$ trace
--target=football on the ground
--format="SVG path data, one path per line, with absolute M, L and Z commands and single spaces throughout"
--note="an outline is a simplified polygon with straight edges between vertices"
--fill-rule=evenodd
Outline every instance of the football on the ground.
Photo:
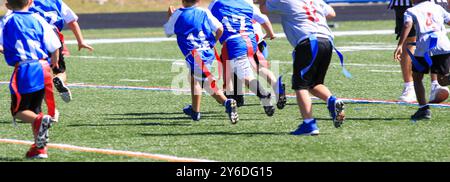
M 445 87 L 440 87 L 442 88 L 438 88 L 437 92 L 436 90 L 436 95 L 434 99 L 429 102 L 430 103 L 441 103 L 448 99 L 448 98 L 450 94 L 449 88 Z

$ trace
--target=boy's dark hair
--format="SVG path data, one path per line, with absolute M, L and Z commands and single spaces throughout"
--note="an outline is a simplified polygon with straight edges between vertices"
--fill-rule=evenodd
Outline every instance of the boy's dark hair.
M 182 0 L 183 2 L 188 3 L 196 3 L 200 0 Z
M 13 9 L 22 9 L 26 6 L 28 5 L 29 0 L 7 0 L 8 5 Z

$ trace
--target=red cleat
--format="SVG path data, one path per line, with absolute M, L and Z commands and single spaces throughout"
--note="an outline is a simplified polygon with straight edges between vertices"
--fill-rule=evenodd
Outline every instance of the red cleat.
M 33 144 L 29 150 L 26 154 L 26 158 L 29 159 L 47 159 L 48 157 L 47 151 L 47 147 L 41 148 L 37 148 L 36 144 Z

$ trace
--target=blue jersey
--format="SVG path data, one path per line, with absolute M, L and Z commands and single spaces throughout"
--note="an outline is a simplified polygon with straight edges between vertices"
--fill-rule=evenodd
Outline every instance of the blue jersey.
M 44 77 L 42 67 L 38 61 L 43 60 L 48 58 L 49 53 L 53 52 L 61 47 L 59 40 L 51 25 L 50 25 L 40 16 L 31 12 L 14 12 L 6 17 L 5 16 L 0 25 L 0 43 L 4 48 L 4 54 L 7 64 L 11 66 L 17 66 L 17 80 L 19 93 L 24 94 L 35 92 L 44 88 Z M 13 93 L 11 88 L 11 93 Z
M 79 20 L 78 19 L 78 18 L 74 12 L 61 0 L 34 0 L 34 4 L 30 7 L 29 11 L 36 13 L 37 13 L 43 17 L 49 24 L 53 25 L 61 31 L 64 27 L 65 24 L 68 23 Z
M 255 53 L 257 44 L 252 23 L 252 20 L 256 20 L 258 23 L 263 24 L 268 20 L 267 16 L 261 14 L 260 10 L 255 6 L 251 0 L 213 0 L 209 6 L 209 8 L 214 16 L 223 24 L 224 28 L 224 35 L 219 39 L 222 44 L 226 42 L 228 49 L 228 55 L 229 59 L 233 59 L 242 56 L 247 55 L 247 44 L 245 39 L 243 39 L 242 35 L 248 36 L 252 42 L 254 51 Z
M 177 42 L 180 49 L 183 54 L 188 62 L 191 63 L 192 68 L 194 61 L 191 51 L 195 49 L 199 52 L 201 56 L 203 61 L 210 61 L 215 59 L 213 48 L 216 41 L 213 33 L 223 26 L 221 24 L 208 10 L 193 6 L 194 7 L 182 8 L 178 9 L 170 18 L 168 22 L 164 26 L 166 35 L 169 36 L 173 35 L 177 35 Z

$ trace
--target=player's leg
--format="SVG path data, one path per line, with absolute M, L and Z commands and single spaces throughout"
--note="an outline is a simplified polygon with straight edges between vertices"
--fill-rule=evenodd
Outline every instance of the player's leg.
M 209 80 L 205 80 L 204 85 L 205 90 L 220 104 L 224 106 L 226 110 L 225 110 L 228 115 L 229 119 L 232 124 L 236 124 L 239 120 L 238 112 L 237 111 L 237 102 L 233 99 L 228 99 L 224 94 L 222 90 L 219 90 L 215 84 L 211 84 Z
M 407 102 L 413 102 L 417 99 L 415 99 L 415 95 L 411 68 L 412 66 L 411 60 L 406 50 L 404 48 L 401 56 L 401 60 L 400 64 L 402 73 L 402 77 L 404 82 L 404 87 L 401 95 L 399 98 L 399 100 Z M 408 7 L 394 7 L 396 22 L 395 32 L 397 35 L 397 39 L 398 39 L 401 33 L 401 31 L 403 27 L 404 18 L 404 14 Z M 406 41 L 406 43 L 411 43 L 416 41 L 415 39 L 416 32 L 414 28 L 415 27 L 413 27 L 410 32 Z M 412 52 L 414 52 L 413 46 L 409 45 L 406 47 Z
M 11 96 L 12 100 L 11 108 L 12 114 L 15 118 L 27 123 L 31 123 L 34 139 L 35 142 L 25 156 L 28 158 L 37 158 L 41 159 L 44 158 L 48 158 L 46 145 L 48 141 L 48 130 L 53 122 L 51 116 L 45 115 L 42 114 L 41 109 L 42 102 L 45 94 L 44 89 L 36 92 L 28 94 L 22 94 L 20 102 L 21 103 L 17 103 L 17 97 L 14 95 Z M 19 104 L 19 108 L 18 111 L 15 111 L 17 104 Z
M 419 103 L 419 108 L 417 112 L 413 115 L 411 117 L 412 120 L 431 119 L 431 113 L 429 105 L 427 104 L 426 97 L 425 88 L 423 84 L 423 73 L 415 72 L 414 71 L 413 75 L 415 91 L 418 103 Z
M 433 63 L 431 67 L 431 74 L 430 74 L 433 81 L 432 85 L 432 89 L 430 97 L 429 103 L 439 103 L 445 101 L 440 98 L 437 98 L 439 92 L 445 91 L 449 94 L 450 94 L 450 90 L 445 86 L 445 80 L 443 81 L 438 79 L 441 78 L 441 79 L 446 77 L 444 76 L 450 73 L 450 54 L 444 54 L 442 55 L 436 55 L 432 57 Z M 439 84 L 440 81 L 444 83 L 444 86 L 444 87 Z
M 312 56 L 310 42 L 309 40 L 304 40 L 297 45 L 295 49 L 294 58 L 293 70 L 292 83 L 292 89 L 296 91 L 297 102 L 303 121 L 298 127 L 298 128 L 290 133 L 293 135 L 319 135 L 319 129 L 317 125 L 316 120 L 313 115 L 312 110 L 312 103 L 309 93 L 310 95 L 309 89 L 313 87 L 315 82 L 315 69 L 308 71 L 302 78 L 300 72 L 305 68 L 311 63 Z
M 282 109 L 285 107 L 287 100 L 285 93 L 285 85 L 282 83 L 278 83 L 281 82 L 281 79 L 277 80 L 273 72 L 268 69 L 264 67 L 260 67 L 259 70 L 259 75 L 263 77 L 269 85 L 271 85 L 272 88 L 276 96 L 277 106 L 278 109 Z
M 53 82 L 55 87 L 59 93 L 63 101 L 64 101 L 67 103 L 71 101 L 72 99 L 72 95 L 70 90 L 67 86 L 67 82 L 66 67 L 65 61 L 64 54 L 62 54 L 63 48 L 60 48 L 59 67 L 60 68 L 53 68 L 52 70 L 54 75 Z
M 263 65 L 261 63 L 259 59 L 264 59 L 266 62 L 266 60 L 268 56 L 268 47 L 267 45 L 264 41 L 260 43 L 259 42 L 258 47 L 260 53 L 256 53 L 254 56 L 255 61 L 257 62 L 258 70 L 258 75 L 262 77 L 266 80 L 266 81 L 272 88 L 276 96 L 277 106 L 278 109 L 282 109 L 285 107 L 287 100 L 285 93 L 285 84 L 282 83 L 281 76 L 277 81 L 277 79 L 273 73 L 273 72 Z
M 414 84 L 412 76 L 412 64 L 411 59 L 406 49 L 409 49 L 409 51 L 414 52 L 414 46 L 409 45 L 405 47 L 402 53 L 401 58 L 402 61 L 400 62 L 403 80 L 404 80 L 404 87 L 402 93 L 402 95 L 398 98 L 402 101 L 409 102 L 413 102 L 417 99 L 415 99 Z M 408 37 L 406 41 L 407 41 L 407 43 L 415 42 L 417 38 L 413 37 Z
M 195 76 L 191 74 L 190 76 L 189 74 L 189 80 L 191 87 L 191 98 L 192 104 L 190 105 L 188 105 L 183 108 L 183 112 L 187 115 L 191 117 L 194 121 L 199 121 L 201 118 L 200 109 L 201 97 L 202 89 L 200 83 L 194 78 Z
M 247 57 L 248 56 L 241 56 L 231 61 L 231 65 L 239 79 L 243 79 L 245 83 L 248 87 L 250 91 L 257 95 L 261 102 L 263 106 L 265 113 L 269 116 L 273 116 L 275 109 L 272 104 L 271 101 L 271 94 L 265 90 L 259 82 L 254 76 L 250 63 Z

